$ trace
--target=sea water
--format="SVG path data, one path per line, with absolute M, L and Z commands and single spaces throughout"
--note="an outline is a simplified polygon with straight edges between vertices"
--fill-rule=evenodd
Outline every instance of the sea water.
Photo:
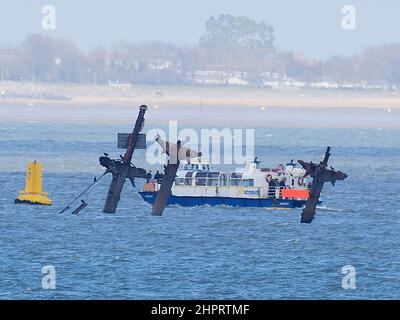
M 255 153 L 267 168 L 296 159 L 320 161 L 328 144 L 332 147 L 331 165 L 350 176 L 334 187 L 326 183 L 323 193 L 323 204 L 311 225 L 300 224 L 301 210 L 270 210 L 262 208 L 231 208 L 227 207 L 167 208 L 163 217 L 150 216 L 151 208 L 138 194 L 143 182 L 138 181 L 136 189 L 126 182 L 116 215 L 101 213 L 110 179 L 107 175 L 83 198 L 90 205 L 78 215 L 60 214 L 60 210 L 104 171 L 98 164 L 98 158 L 104 151 L 117 158 L 122 151 L 116 148 L 116 131 L 131 131 L 130 126 L 21 123 L 0 123 L 0 299 L 279 299 L 398 299 L 400 290 L 400 209 L 399 204 L 400 182 L 400 129 L 320 129 L 264 128 L 255 130 Z M 26 163 L 33 160 L 41 161 L 44 169 L 43 184 L 54 204 L 48 207 L 14 204 L 14 199 L 24 187 Z M 50 290 L 42 286 L 44 266 L 54 266 L 56 289 Z M 355 268 L 355 289 L 344 289 L 342 268 L 349 265 Z M 137 150 L 133 162 L 137 165 L 154 171 L 162 167 L 146 164 L 145 151 Z

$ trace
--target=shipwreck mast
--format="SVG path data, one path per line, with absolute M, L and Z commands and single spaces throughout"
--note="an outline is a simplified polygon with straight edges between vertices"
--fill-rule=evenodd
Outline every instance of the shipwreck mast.
M 145 173 L 139 172 L 141 174 L 136 174 L 131 170 L 136 168 L 131 166 L 131 162 L 139 137 L 139 135 L 144 126 L 144 117 L 145 113 L 148 109 L 146 105 L 141 105 L 139 108 L 139 113 L 133 130 L 129 137 L 126 151 L 122 160 L 112 160 L 107 157 L 101 157 L 100 159 L 100 163 L 112 172 L 112 179 L 103 211 L 105 213 L 115 213 L 117 208 L 120 197 L 126 178 L 129 178 L 133 185 L 133 177 L 145 177 Z M 105 158 L 109 160 L 107 165 L 105 165 Z M 137 169 L 138 171 L 143 169 Z

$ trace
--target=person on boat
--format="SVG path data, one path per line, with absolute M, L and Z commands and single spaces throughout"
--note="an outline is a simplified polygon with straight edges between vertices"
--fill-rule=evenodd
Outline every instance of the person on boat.
M 278 179 L 274 178 L 276 179 L 272 179 L 270 185 L 269 191 L 273 197 L 276 197 L 276 191 L 279 190 L 279 184 Z
M 158 171 L 160 170 L 157 170 L 155 176 L 154 174 L 154 179 L 159 183 L 161 182 L 163 175 Z
M 148 184 L 152 178 L 152 175 L 151 170 L 146 174 L 146 179 Z
M 298 186 L 301 187 L 305 187 L 306 185 L 304 178 L 305 177 L 299 177 L 298 180 Z
M 274 197 L 275 195 L 275 190 L 277 185 L 277 181 L 276 179 L 272 179 L 272 175 L 270 174 L 268 174 L 266 178 L 266 180 L 268 184 L 268 196 L 270 197 Z
M 259 158 L 258 157 L 255 157 L 253 163 L 254 163 L 256 164 L 256 168 L 259 168 L 260 166 L 261 161 L 257 159 Z
M 279 183 L 279 196 L 281 196 L 282 192 L 282 190 L 288 188 L 286 185 L 286 177 L 283 177 Z

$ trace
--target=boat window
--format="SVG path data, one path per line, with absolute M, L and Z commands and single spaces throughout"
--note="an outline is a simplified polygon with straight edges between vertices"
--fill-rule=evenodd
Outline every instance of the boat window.
M 223 173 L 224 174 L 220 174 L 219 180 L 220 178 L 220 186 L 227 186 L 228 182 L 228 178 L 227 174 Z
M 186 173 L 184 181 L 185 186 L 186 185 L 192 185 L 192 180 L 193 172 L 190 172 Z
M 244 179 L 240 182 L 243 183 L 240 185 L 245 186 L 254 186 L 254 179 Z
M 176 178 L 175 181 L 175 185 L 184 185 L 184 178 Z
M 206 185 L 207 177 L 207 173 L 205 172 L 197 172 L 195 178 L 195 185 L 198 186 L 204 186 Z
M 242 175 L 241 173 L 232 173 L 230 176 L 230 185 L 234 186 L 238 186 L 241 185 Z
M 219 182 L 219 172 L 209 172 L 207 175 L 207 185 L 210 186 L 218 186 Z

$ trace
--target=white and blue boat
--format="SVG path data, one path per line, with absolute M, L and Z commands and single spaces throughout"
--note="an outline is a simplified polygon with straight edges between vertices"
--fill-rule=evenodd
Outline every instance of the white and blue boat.
M 309 182 L 307 178 L 303 178 L 305 174 L 305 170 L 292 161 L 285 166 L 281 164 L 275 168 L 262 168 L 257 158 L 247 164 L 245 168 L 236 170 L 230 173 L 212 170 L 208 161 L 200 159 L 194 159 L 184 162 L 182 170 L 178 170 L 168 201 L 168 205 L 177 205 L 187 207 L 210 205 L 222 205 L 236 207 L 296 208 L 303 207 L 309 195 Z M 153 204 L 160 186 L 160 180 L 149 180 L 144 185 L 143 190 L 139 193 L 146 202 Z

